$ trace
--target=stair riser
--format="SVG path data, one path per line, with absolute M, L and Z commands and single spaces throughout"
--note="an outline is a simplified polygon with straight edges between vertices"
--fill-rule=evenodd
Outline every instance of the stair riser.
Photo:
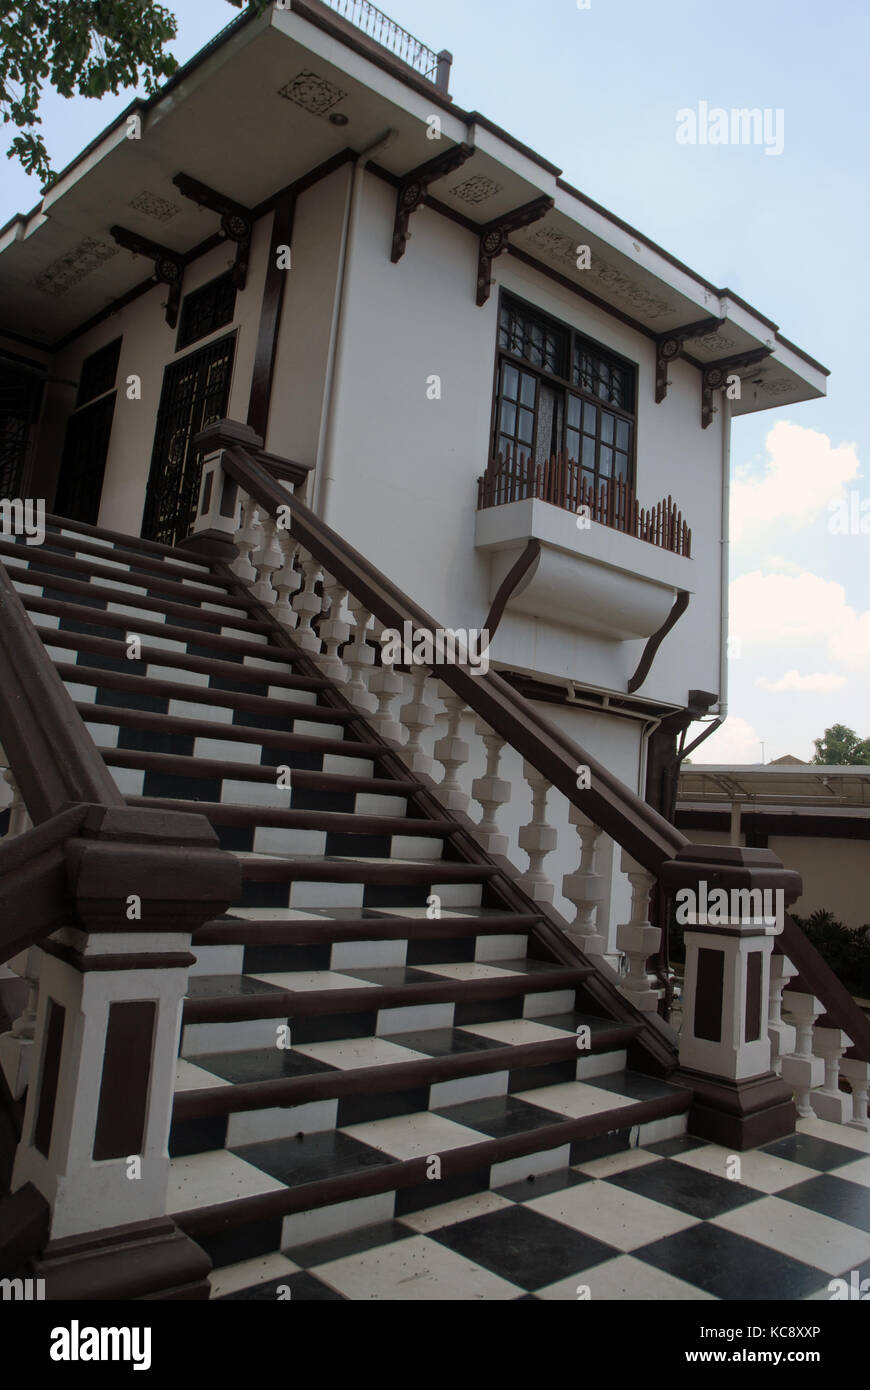
M 467 961 L 490 963 L 526 956 L 527 936 L 493 937 L 411 941 L 403 939 L 339 942 L 326 940 L 322 945 L 284 946 L 257 946 L 229 945 L 193 947 L 198 962 L 191 969 L 190 976 L 256 974 L 270 971 L 315 970 L 369 969 Z

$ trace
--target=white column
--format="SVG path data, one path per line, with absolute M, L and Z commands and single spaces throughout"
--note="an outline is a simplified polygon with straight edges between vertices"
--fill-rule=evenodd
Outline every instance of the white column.
M 411 772 L 431 777 L 433 759 L 424 750 L 422 741 L 424 732 L 432 727 L 435 721 L 435 710 L 426 695 L 430 673 L 426 666 L 414 666 L 412 670 L 412 688 L 411 701 L 400 708 L 400 719 L 409 732 L 409 738 L 402 750 L 402 757 Z
M 483 776 L 474 780 L 472 787 L 472 795 L 482 806 L 483 816 L 476 829 L 476 837 L 488 854 L 506 856 L 508 851 L 508 837 L 500 832 L 496 819 L 496 810 L 511 799 L 511 783 L 499 775 L 499 768 L 505 742 L 501 736 L 493 732 L 488 724 L 478 717 L 474 727 L 482 739 L 486 753 L 486 766 Z
M 344 692 L 347 698 L 362 714 L 369 715 L 377 709 L 377 698 L 371 694 L 368 685 L 375 663 L 375 651 L 367 640 L 373 617 L 363 601 L 349 594 L 348 605 L 352 613 L 353 629 L 353 640 L 344 652 L 344 660 L 350 673 L 350 680 Z
M 563 877 L 562 888 L 564 896 L 574 903 L 576 910 L 575 920 L 567 933 L 582 951 L 591 955 L 603 955 L 606 949 L 606 941 L 598 929 L 598 912 L 604 896 L 604 879 L 597 866 L 597 856 L 602 833 L 576 806 L 570 805 L 569 822 L 577 828 L 581 847 L 580 863 L 577 869 Z
M 787 957 L 781 954 L 773 954 L 771 958 L 768 1036 L 771 1044 L 771 1069 L 779 1076 L 782 1072 L 782 1056 L 794 1052 L 795 1044 L 795 1027 L 782 1019 L 783 990 L 787 987 L 789 980 L 795 977 L 798 973 L 797 969 Z
M 259 518 L 259 508 L 254 499 L 244 496 L 241 503 L 241 526 L 232 538 L 238 552 L 237 558 L 229 565 L 233 573 L 246 584 L 257 579 L 257 572 L 252 562 L 252 553 L 261 545 L 262 527 Z
M 438 795 L 445 808 L 451 811 L 467 811 L 469 797 L 458 778 L 459 769 L 467 765 L 470 752 L 469 745 L 461 736 L 461 726 L 467 707 L 463 699 L 454 693 L 450 687 L 442 682 L 439 686 L 439 694 L 446 707 L 448 723 L 447 733 L 434 744 L 434 756 L 445 767 L 445 776 L 438 788 Z
M 321 576 L 321 568 L 319 562 L 303 552 L 302 567 L 304 586 L 296 596 L 293 606 L 299 618 L 298 625 L 294 633 L 294 639 L 302 650 L 318 656 L 321 651 L 321 640 L 311 625 L 320 615 L 323 605 L 322 597 L 314 591 Z
M 813 1054 L 813 1027 L 815 1020 L 823 1011 L 823 1004 L 812 995 L 788 989 L 783 997 L 783 1005 L 794 1020 L 796 1031 L 795 1051 L 782 1057 L 782 1079 L 793 1088 L 798 1115 L 803 1118 L 812 1117 L 814 1113 L 810 1100 L 810 1093 L 824 1082 L 824 1064 L 822 1058 Z
M 839 1089 L 839 1081 L 841 1058 L 846 1049 L 852 1045 L 852 1040 L 840 1028 L 817 1026 L 813 1030 L 813 1052 L 823 1059 L 825 1073 L 823 1086 L 813 1091 L 809 1099 L 813 1110 L 819 1118 L 834 1123 L 845 1124 L 852 1118 L 852 1097 Z
M 636 1007 L 644 1011 L 655 1012 L 663 991 L 655 978 L 647 969 L 647 962 L 660 945 L 661 931 L 649 922 L 649 899 L 655 880 L 651 874 L 624 852 L 622 859 L 622 867 L 631 885 L 631 909 L 629 922 L 618 926 L 616 936 L 616 947 L 625 954 L 628 962 L 628 971 L 621 981 L 621 989 Z
M 545 858 L 557 847 L 557 831 L 547 823 L 547 799 L 551 784 L 531 763 L 524 761 L 523 772 L 532 793 L 532 811 L 530 821 L 519 830 L 518 843 L 529 855 L 529 867 L 518 881 L 519 885 L 535 902 L 552 903 L 554 896 L 554 886 L 543 867 Z
M 856 1058 L 843 1057 L 840 1066 L 841 1073 L 851 1086 L 852 1092 L 852 1115 L 845 1123 L 850 1126 L 870 1133 L 870 1117 L 868 1117 L 868 1089 L 870 1089 L 870 1063 Z

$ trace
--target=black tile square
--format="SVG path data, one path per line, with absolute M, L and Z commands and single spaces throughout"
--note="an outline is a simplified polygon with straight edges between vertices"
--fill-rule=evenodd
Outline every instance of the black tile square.
M 862 1154 L 854 1149 L 806 1134 L 796 1133 L 782 1138 L 762 1147 L 761 1152 L 768 1153 L 823 1172 L 830 1171 L 847 1163 L 855 1162 Z
M 397 1090 L 368 1094 L 360 1093 L 344 1096 L 339 1099 L 336 1124 L 338 1128 L 346 1128 L 355 1125 L 408 1114 L 417 1114 L 427 1110 L 429 1102 L 429 1086 L 424 1086 L 413 1089 Z
M 231 1294 L 224 1295 L 212 1301 L 218 1302 L 229 1301 L 260 1301 L 269 1302 L 288 1301 L 292 1302 L 337 1300 L 346 1301 L 342 1295 L 309 1273 L 304 1271 L 243 1289 Z M 289 1290 L 290 1297 L 288 1300 L 285 1290 Z
M 493 1138 L 505 1137 L 538 1129 L 561 1122 L 565 1117 L 509 1095 L 480 1099 L 438 1109 L 435 1113 L 454 1122 Z
M 275 1080 L 316 1074 L 337 1070 L 321 1061 L 310 1058 L 292 1049 L 284 1049 L 276 1047 L 210 1054 L 190 1059 L 194 1065 L 198 1065 L 226 1081 L 235 1084 Z
M 434 1057 L 453 1055 L 494 1049 L 503 1045 L 492 1040 L 454 1028 L 444 1028 L 397 1034 L 391 1034 L 389 1040 L 397 1045 Z
M 338 1259 L 348 1257 L 414 1237 L 416 1233 L 396 1220 L 382 1222 L 299 1246 L 288 1247 L 283 1252 L 291 1261 L 308 1270 Z
M 760 1193 L 737 1182 L 706 1173 L 670 1159 L 662 1159 L 644 1166 L 613 1175 L 606 1180 L 615 1185 L 704 1220 L 708 1220 L 759 1199 Z
M 707 1141 L 687 1134 L 679 1135 L 654 1143 L 643 1145 L 644 1150 L 658 1155 L 662 1157 L 671 1157 L 677 1154 L 688 1152 L 700 1148 L 709 1146 Z
M 531 1175 L 525 1179 L 497 1189 L 497 1195 L 518 1203 L 522 1203 L 592 1181 L 591 1177 L 577 1173 L 570 1169 L 563 1168 L 550 1173 Z
M 428 1233 L 431 1238 L 488 1269 L 527 1292 L 545 1287 L 620 1254 L 612 1247 L 520 1205 L 516 1205 Z
M 774 1195 L 781 1200 L 791 1202 L 866 1232 L 870 1233 L 870 1189 L 829 1173 L 826 1173 L 779 1191 Z
M 774 1301 L 802 1299 L 828 1282 L 829 1276 L 803 1263 L 722 1228 L 703 1222 L 683 1231 L 632 1251 L 632 1256 L 725 1301 Z
M 585 1084 L 639 1101 L 670 1098 L 679 1092 L 679 1088 L 659 1079 L 628 1070 L 623 1070 L 612 1073 L 584 1078 Z
M 229 1151 L 293 1189 L 308 1183 L 393 1164 L 397 1161 L 382 1152 L 337 1131 L 325 1131 L 298 1138 L 279 1139 L 234 1147 Z
M 575 1165 L 584 1164 L 612 1154 L 628 1150 L 631 1146 L 631 1128 L 619 1130 L 614 1130 L 597 1137 L 572 1141 L 570 1149 L 570 1164 Z

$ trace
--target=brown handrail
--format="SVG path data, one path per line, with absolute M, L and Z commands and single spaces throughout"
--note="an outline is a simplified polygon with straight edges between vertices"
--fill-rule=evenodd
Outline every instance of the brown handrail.
M 824 1006 L 825 1010 L 852 1040 L 854 1055 L 865 1061 L 870 1061 L 870 1019 L 855 1002 L 852 996 L 797 923 L 786 912 L 783 932 L 776 942 L 780 950 L 800 972 L 801 981 Z M 783 1000 L 787 1004 L 788 985 Z
M 438 666 L 438 677 L 587 816 L 651 873 L 690 842 L 682 834 L 569 737 L 546 720 L 500 676 L 491 670 L 484 676 L 475 676 L 459 665 Z M 405 621 L 429 632 L 441 626 L 299 500 L 271 480 L 267 471 L 242 448 L 235 446 L 223 452 L 223 468 L 255 501 L 275 517 L 280 507 L 289 507 L 292 518 L 291 532 L 332 576 L 341 581 L 385 626 L 402 631 Z M 589 768 L 591 787 L 578 789 L 578 768 Z
M 4 565 L 0 563 L 0 737 L 33 824 L 38 825 L 57 815 L 66 805 L 81 803 L 120 807 L 126 805 L 31 621 Z

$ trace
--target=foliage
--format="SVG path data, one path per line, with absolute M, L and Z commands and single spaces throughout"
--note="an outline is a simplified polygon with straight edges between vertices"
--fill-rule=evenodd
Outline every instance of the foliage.
M 816 765 L 870 765 L 870 739 L 860 739 L 853 729 L 841 724 L 836 724 L 826 729 L 822 738 L 814 740 L 816 753 L 811 762 Z
M 870 1000 L 870 923 L 854 930 L 836 920 L 831 912 L 818 910 L 807 918 L 793 917 L 839 979 L 853 995 Z
M 28 173 L 37 175 L 46 186 L 55 180 L 45 142 L 37 129 L 41 122 L 39 107 L 46 84 L 68 99 L 76 95 L 97 99 L 143 83 L 149 96 L 179 68 L 176 59 L 164 49 L 178 34 L 175 15 L 154 0 L 0 0 L 0 111 L 4 124 L 11 124 L 18 131 L 7 152 L 8 158 L 17 158 Z M 269 0 L 250 0 L 250 8 L 260 11 Z M 239 9 L 246 0 L 228 0 Z

